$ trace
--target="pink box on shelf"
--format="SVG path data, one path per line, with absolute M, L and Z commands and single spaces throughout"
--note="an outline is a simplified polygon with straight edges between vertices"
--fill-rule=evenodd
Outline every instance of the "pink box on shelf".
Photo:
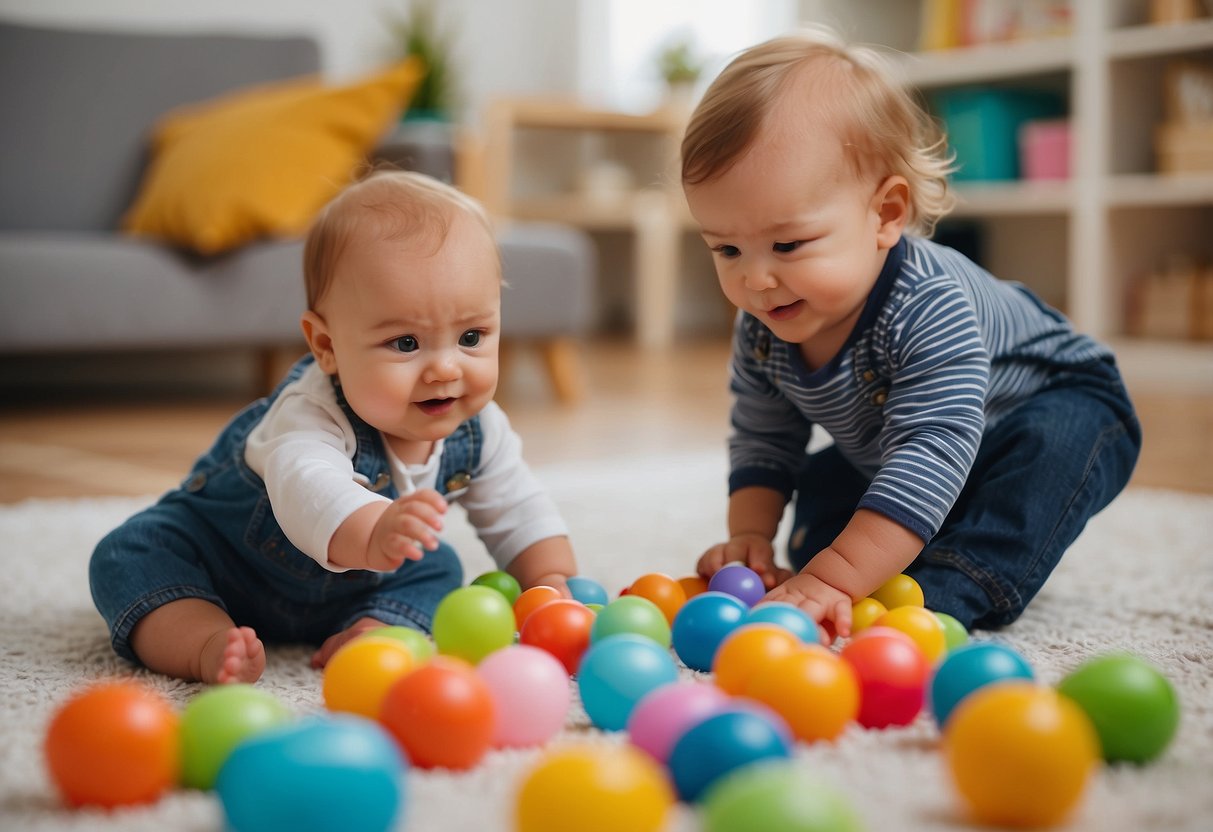
M 1070 144 L 1071 128 L 1069 119 L 1028 121 L 1020 128 L 1019 135 L 1020 165 L 1023 178 L 1030 180 L 1053 180 L 1069 178 Z

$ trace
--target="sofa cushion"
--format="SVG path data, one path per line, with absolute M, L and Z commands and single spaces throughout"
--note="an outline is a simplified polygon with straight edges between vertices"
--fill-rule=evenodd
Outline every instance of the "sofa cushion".
M 217 254 L 266 236 L 286 237 L 302 235 L 318 211 L 345 185 L 405 107 L 424 71 L 421 62 L 410 58 L 355 84 L 333 87 L 316 78 L 301 79 L 240 91 L 168 114 L 156 127 L 151 161 L 136 201 L 122 223 L 129 233 L 164 240 L 203 254 Z

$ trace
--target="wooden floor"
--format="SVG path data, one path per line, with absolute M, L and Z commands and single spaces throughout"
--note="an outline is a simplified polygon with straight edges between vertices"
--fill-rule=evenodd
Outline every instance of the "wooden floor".
M 55 389 L 0 395 L 0 502 L 11 503 L 27 498 L 156 494 L 176 484 L 230 416 L 252 397 L 250 389 L 166 392 L 153 386 L 112 395 L 94 383 L 82 394 Z M 558 406 L 546 384 L 538 357 L 525 349 L 512 350 L 499 398 L 525 442 L 525 454 L 533 464 L 584 463 L 588 477 L 596 460 L 638 453 L 717 450 L 723 453 L 727 424 L 727 343 L 711 340 L 681 345 L 667 352 L 649 352 L 618 341 L 591 342 L 583 349 L 588 395 L 579 406 Z M 1128 378 L 1145 430 L 1145 443 L 1132 484 L 1213 493 L 1213 393 L 1177 385 L 1163 389 L 1146 378 L 1139 384 Z

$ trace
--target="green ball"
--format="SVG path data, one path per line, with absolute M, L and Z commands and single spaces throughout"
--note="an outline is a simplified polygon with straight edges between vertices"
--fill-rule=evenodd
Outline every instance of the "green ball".
M 244 741 L 274 727 L 289 722 L 292 716 L 288 708 L 273 695 L 247 684 L 231 684 L 212 687 L 197 696 L 183 710 L 180 723 L 181 773 L 182 785 L 205 790 L 212 789 L 219 772 L 233 750 Z
M 669 624 L 663 613 L 652 601 L 639 596 L 627 595 L 611 602 L 598 612 L 591 629 L 591 643 L 595 643 L 611 635 L 627 633 L 644 636 L 667 648 L 671 646 L 671 632 Z
M 399 626 L 387 626 L 368 631 L 366 635 L 389 638 L 402 642 L 406 645 L 418 665 L 427 661 L 435 654 L 436 649 L 432 641 L 422 632 L 411 627 Z
M 519 582 L 507 572 L 498 570 L 485 573 L 472 580 L 472 585 L 479 586 L 485 586 L 496 590 L 504 596 L 511 605 L 515 603 L 522 591 Z
M 963 625 L 954 617 L 945 613 L 933 612 L 944 628 L 946 652 L 953 650 L 968 642 L 969 636 Z
M 1076 702 L 1091 719 L 1100 740 L 1103 758 L 1108 762 L 1123 761 L 1146 763 L 1161 754 L 1173 737 L 1178 727 L 1180 712 L 1178 700 L 1172 685 L 1154 666 L 1135 656 L 1127 654 L 1110 654 L 1089 659 L 1058 683 L 1058 691 Z
M 433 637 L 439 653 L 459 657 L 475 665 L 490 653 L 514 643 L 515 620 L 512 606 L 501 592 L 485 586 L 467 586 L 450 592 L 439 604 L 433 620 Z
M 855 811 L 846 799 L 828 787 L 806 778 L 785 761 L 758 763 L 743 767 L 724 777 L 710 788 L 703 802 L 704 832 L 767 832 L 772 829 L 781 832 L 861 832 L 863 827 Z

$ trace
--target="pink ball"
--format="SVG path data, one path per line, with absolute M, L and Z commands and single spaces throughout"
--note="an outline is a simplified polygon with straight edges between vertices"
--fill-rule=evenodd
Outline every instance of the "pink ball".
M 667 764 L 669 755 L 675 743 L 688 729 L 725 708 L 731 699 L 714 684 L 684 681 L 664 685 L 647 694 L 638 702 L 628 720 L 627 729 L 632 744 L 642 749 L 663 765 Z
M 493 747 L 524 747 L 544 744 L 564 726 L 570 703 L 570 683 L 568 673 L 560 662 L 545 650 L 527 645 L 513 645 L 493 652 L 480 662 L 476 670 L 488 687 L 495 704 L 497 717 L 492 740 Z

